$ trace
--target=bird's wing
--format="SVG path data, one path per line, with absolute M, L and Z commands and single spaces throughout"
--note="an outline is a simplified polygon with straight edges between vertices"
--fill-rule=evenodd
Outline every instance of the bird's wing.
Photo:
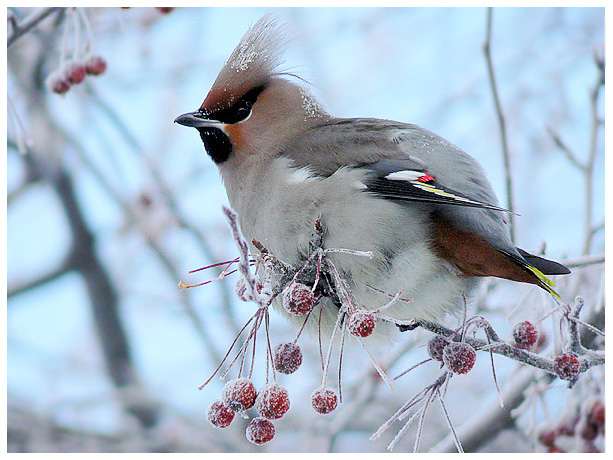
M 498 206 L 496 197 L 479 164 L 470 156 L 454 145 L 434 133 L 414 125 L 379 119 L 333 119 L 306 131 L 293 142 L 282 155 L 292 159 L 297 167 L 307 167 L 317 174 L 328 177 L 342 167 L 364 168 L 368 173 L 364 185 L 368 191 L 378 196 L 410 205 L 414 202 L 430 203 L 433 209 L 464 231 L 475 232 L 492 241 L 498 249 L 514 251 L 504 220 L 504 209 Z
M 526 258 L 527 252 L 516 249 L 510 238 L 505 218 L 505 210 L 498 206 L 496 197 L 480 165 L 471 156 L 436 134 L 415 125 L 376 119 L 332 119 L 309 130 L 295 140 L 283 154 L 294 162 L 297 167 L 307 167 L 317 174 L 328 177 L 343 167 L 363 168 L 367 173 L 364 182 L 365 190 L 377 196 L 410 206 L 427 202 L 433 221 L 435 245 L 442 256 L 454 262 L 467 274 L 479 276 L 495 276 L 537 284 L 557 296 L 552 283 L 537 267 L 552 267 L 536 259 Z M 560 264 L 554 271 L 563 272 Z

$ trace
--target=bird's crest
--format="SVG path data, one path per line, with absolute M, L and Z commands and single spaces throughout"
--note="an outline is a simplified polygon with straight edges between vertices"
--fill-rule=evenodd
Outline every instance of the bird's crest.
M 249 90 L 261 85 L 265 85 L 275 74 L 282 61 L 282 55 L 285 50 L 287 43 L 285 28 L 270 15 L 265 15 L 256 22 L 245 34 L 221 70 L 201 107 L 205 111 L 214 111 L 231 106 L 234 101 L 242 96 Z

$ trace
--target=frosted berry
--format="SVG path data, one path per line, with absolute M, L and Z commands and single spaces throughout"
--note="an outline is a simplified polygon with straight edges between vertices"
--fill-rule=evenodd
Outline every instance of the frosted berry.
M 605 418 L 605 408 L 604 404 L 602 400 L 596 400 L 588 412 L 587 417 L 587 423 L 591 424 L 597 427 L 600 432 L 604 434 Z
M 554 361 L 554 370 L 560 379 L 571 380 L 579 374 L 580 364 L 579 360 L 573 354 L 563 353 L 556 357 Z
M 314 303 L 314 297 L 313 293 L 309 287 L 301 283 L 290 283 L 283 292 L 283 307 L 290 313 L 300 316 L 306 315 L 308 313 L 312 310 Z
M 220 400 L 216 400 L 218 401 L 213 402 L 208 411 L 207 415 L 207 419 L 210 423 L 219 428 L 224 428 L 230 425 L 234 417 L 235 413 L 229 408 Z
M 86 75 L 85 65 L 80 62 L 72 61 L 74 62 L 69 62 L 66 68 L 66 81 L 71 84 L 80 84 L 84 79 Z
M 459 374 L 464 374 L 470 371 L 474 365 L 476 358 L 476 353 L 472 346 L 466 343 L 452 342 L 443 349 L 443 361 L 447 368 L 453 372 Z
M 238 378 L 227 382 L 222 392 L 222 401 L 227 407 L 235 411 L 243 411 L 253 407 L 257 394 L 254 386 L 250 379 L 244 378 Z
M 376 323 L 376 319 L 374 315 L 368 311 L 360 310 L 351 314 L 349 318 L 347 326 L 349 333 L 355 336 L 360 337 L 366 337 L 372 334 L 374 330 Z
M 106 71 L 107 65 L 106 61 L 100 56 L 96 55 L 92 55 L 86 60 L 85 65 L 85 70 L 88 75 L 92 75 L 96 76 L 102 74 Z
M 443 351 L 445 347 L 451 343 L 448 339 L 441 335 L 437 335 L 429 340 L 428 345 L 428 353 L 431 358 L 443 362 Z
M 64 79 L 56 74 L 52 74 L 54 75 L 50 75 L 47 81 L 48 88 L 53 92 L 57 94 L 65 94 L 70 88 L 70 84 Z
M 538 438 L 541 443 L 547 447 L 553 447 L 555 444 L 556 438 L 558 437 L 558 433 L 557 430 L 553 429 L 549 429 L 549 430 L 544 431 L 539 434 Z
M 299 346 L 294 343 L 290 342 L 288 343 L 283 343 L 276 346 L 274 350 L 274 366 L 277 371 L 286 374 L 292 374 L 299 368 L 302 362 L 302 354 Z
M 321 387 L 315 391 L 312 395 L 311 399 L 312 405 L 315 411 L 321 414 L 327 414 L 332 411 L 337 407 L 338 403 L 338 397 L 336 391 L 330 388 L 325 388 Z
M 259 445 L 266 443 L 272 440 L 275 434 L 275 429 L 273 423 L 266 419 L 261 417 L 256 417 L 251 420 L 246 429 L 246 436 L 247 440 L 254 444 Z
M 259 392 L 255 403 L 255 407 L 258 413 L 264 418 L 272 420 L 282 418 L 289 409 L 290 405 L 289 395 L 286 389 L 275 383 L 266 386 Z
M 585 418 L 581 426 L 580 436 L 587 441 L 593 441 L 600 434 L 604 435 L 605 419 L 605 406 L 601 400 L 595 400 L 585 412 Z
M 163 14 L 167 14 L 173 11 L 174 9 L 174 7 L 156 7 L 156 8 L 159 12 Z
M 539 336 L 538 330 L 532 323 L 528 321 L 524 321 L 515 325 L 512 331 L 512 335 L 515 347 L 526 350 L 530 350 L 538 340 Z

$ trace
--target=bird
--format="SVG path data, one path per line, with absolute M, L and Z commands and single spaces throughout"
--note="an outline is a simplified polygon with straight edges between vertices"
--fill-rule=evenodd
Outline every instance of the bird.
M 231 206 L 238 215 L 241 231 L 247 242 L 259 241 L 273 256 L 297 268 L 310 256 L 314 225 L 321 225 L 323 248 L 347 248 L 371 253 L 371 258 L 340 252 L 327 255 L 349 287 L 359 309 L 374 311 L 389 303 L 391 294 L 402 293 L 403 300 L 387 306 L 385 326 L 377 327 L 379 335 L 391 335 L 393 327 L 422 320 L 438 321 L 462 311 L 465 300 L 483 277 L 496 277 L 539 286 L 557 299 L 561 299 L 548 276 L 571 273 L 565 266 L 516 248 L 511 239 L 506 217 L 481 166 L 473 157 L 437 134 L 413 124 L 376 118 L 340 118 L 329 114 L 306 87 L 302 79 L 280 69 L 288 42 L 285 24 L 267 14 L 250 27 L 223 66 L 198 110 L 177 116 L 175 123 L 197 129 L 207 153 L 219 170 Z M 337 320 L 340 306 L 331 302 L 322 309 L 322 318 L 309 318 L 311 328 L 325 326 L 329 332 Z

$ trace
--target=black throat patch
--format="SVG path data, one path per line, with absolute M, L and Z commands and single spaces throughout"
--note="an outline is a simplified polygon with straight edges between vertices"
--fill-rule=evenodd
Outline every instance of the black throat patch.
M 206 128 L 198 128 L 199 133 L 205 148 L 208 154 L 215 163 L 218 164 L 222 163 L 228 160 L 232 152 L 232 145 L 229 137 L 219 128 L 208 127 Z

